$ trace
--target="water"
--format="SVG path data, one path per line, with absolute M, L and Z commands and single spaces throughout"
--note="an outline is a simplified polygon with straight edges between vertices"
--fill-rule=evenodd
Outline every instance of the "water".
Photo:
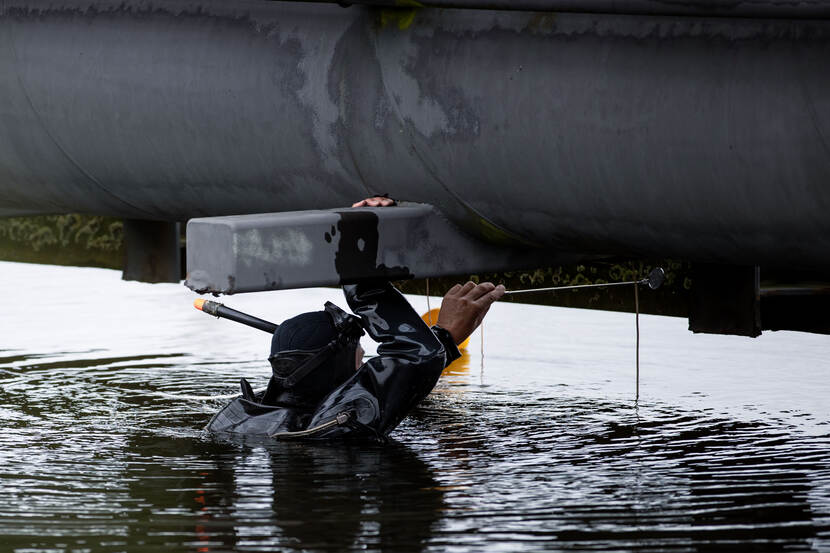
M 509 304 L 495 304 L 486 321 L 483 367 L 478 333 L 473 335 L 468 355 L 449 369 L 427 401 L 393 433 L 394 443 L 384 446 L 313 445 L 255 440 L 215 441 L 202 428 L 244 375 L 260 387 L 267 381 L 266 334 L 200 314 L 190 306 L 196 296 L 182 286 L 127 283 L 115 271 L 0 263 L 0 284 L 6 295 L 0 317 L 0 418 L 0 552 L 297 551 L 586 551 L 830 551 L 830 337 L 795 333 L 770 333 L 756 339 L 688 334 L 684 319 L 641 316 L 641 402 L 634 408 L 634 315 Z M 225 300 L 231 306 L 276 321 L 331 300 L 345 306 L 339 291 L 317 289 L 236 296 Z M 418 311 L 427 310 L 424 298 L 412 297 Z

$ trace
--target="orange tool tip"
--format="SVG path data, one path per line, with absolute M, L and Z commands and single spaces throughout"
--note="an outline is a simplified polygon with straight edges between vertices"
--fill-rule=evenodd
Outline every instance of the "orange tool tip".
M 204 302 L 205 304 L 206 300 L 201 298 L 199 298 L 194 301 L 194 307 L 199 310 L 203 310 Z

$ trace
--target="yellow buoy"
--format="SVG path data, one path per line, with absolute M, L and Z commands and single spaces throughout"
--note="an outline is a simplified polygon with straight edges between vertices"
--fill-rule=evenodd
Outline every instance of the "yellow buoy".
M 435 308 L 422 315 L 422 319 L 427 325 L 431 326 L 437 324 L 440 308 Z M 470 338 L 468 337 L 458 346 L 460 350 L 465 350 L 469 342 Z

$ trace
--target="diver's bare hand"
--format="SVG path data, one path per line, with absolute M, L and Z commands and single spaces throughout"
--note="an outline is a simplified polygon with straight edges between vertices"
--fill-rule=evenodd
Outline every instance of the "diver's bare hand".
M 383 196 L 375 196 L 360 201 L 353 204 L 352 207 L 385 207 L 392 206 L 396 205 L 396 200 Z
M 441 327 L 450 333 L 456 344 L 462 343 L 480 324 L 492 304 L 504 295 L 505 289 L 503 285 L 496 286 L 489 282 L 478 284 L 468 282 L 463 285 L 457 284 L 447 292 L 443 299 L 437 323 Z

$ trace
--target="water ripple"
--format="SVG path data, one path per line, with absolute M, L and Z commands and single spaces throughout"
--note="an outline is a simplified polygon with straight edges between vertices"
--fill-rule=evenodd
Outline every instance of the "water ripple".
M 5 552 L 332 551 L 830 551 L 830 416 L 819 408 L 828 389 L 826 373 L 805 365 L 799 393 L 776 394 L 785 381 L 727 389 L 722 365 L 730 353 L 717 347 L 693 362 L 666 354 L 691 339 L 683 327 L 663 331 L 659 372 L 646 361 L 659 350 L 644 350 L 644 396 L 636 407 L 630 399 L 630 370 L 619 364 L 631 354 L 623 338 L 593 339 L 596 327 L 612 333 L 619 314 L 568 313 L 571 338 L 562 357 L 544 335 L 534 335 L 535 350 L 510 352 L 517 322 L 533 320 L 532 328 L 544 328 L 553 311 L 518 305 L 494 307 L 485 370 L 473 354 L 449 369 L 431 396 L 395 431 L 393 443 L 383 446 L 279 443 L 248 438 L 216 441 L 202 431 L 208 419 L 236 390 L 241 375 L 262 387 L 268 375 L 265 337 L 217 326 L 214 320 L 167 308 L 168 304 L 190 305 L 190 294 L 178 287 L 128 287 L 105 271 L 82 275 L 98 288 L 101 306 L 88 305 L 88 298 L 61 303 L 74 314 L 87 309 L 85 329 L 67 328 L 71 335 L 45 349 L 20 312 L 0 354 L 0 412 L 5 430 L 0 436 L 0 533 Z M 293 309 L 334 295 L 336 291 L 306 291 L 274 300 L 268 309 Z M 128 314 L 156 309 L 135 324 L 92 326 L 89 321 L 106 320 L 116 300 Z M 728 374 L 757 384 L 758 356 L 747 354 L 748 361 L 731 360 Z M 50 297 L 26 305 L 25 313 L 37 320 L 56 315 Z M 774 344 L 777 355 L 797 358 L 802 338 Z M 27 267 L 4 264 L 31 279 L 56 280 L 51 267 L 42 275 Z M 267 314 L 264 295 L 246 309 Z M 689 382 L 690 364 L 709 377 Z M 648 341 L 650 318 L 643 317 L 644 343 Z M 72 270 L 59 267 L 63 279 L 72 278 Z

